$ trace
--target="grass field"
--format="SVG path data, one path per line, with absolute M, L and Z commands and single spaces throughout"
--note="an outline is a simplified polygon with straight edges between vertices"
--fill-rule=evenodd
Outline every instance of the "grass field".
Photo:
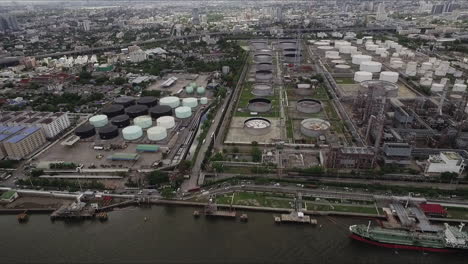
M 468 208 L 449 207 L 446 207 L 446 209 L 448 213 L 448 218 L 457 219 L 468 219 Z
M 331 205 L 319 204 L 311 202 L 307 202 L 307 208 L 308 210 L 321 211 L 325 211 L 346 212 L 359 213 L 372 214 L 376 214 L 380 213 L 374 208 L 376 207 L 369 207 L 350 205 L 330 204 Z
M 249 82 L 248 82 L 243 85 L 241 94 L 240 94 L 238 102 L 237 108 L 242 108 L 245 109 L 248 107 L 249 100 L 256 98 L 256 96 L 252 94 L 251 89 L 252 91 L 253 84 Z M 274 95 L 272 96 L 268 96 L 262 97 L 271 100 L 272 106 L 272 110 L 266 113 L 259 113 L 258 117 L 259 116 L 266 117 L 279 117 L 279 100 L 278 96 Z M 246 110 L 245 112 L 237 111 L 237 109 L 234 115 L 234 116 L 239 117 L 251 117 L 250 112 Z
M 256 192 L 234 192 L 234 198 L 232 198 L 232 194 L 221 195 L 216 197 L 216 202 L 219 204 L 231 204 L 232 200 L 234 205 L 258 206 L 261 207 L 286 208 L 291 208 L 292 199 L 276 199 L 268 194 Z
M 335 82 L 338 84 L 355 84 L 356 82 L 351 78 L 335 78 Z

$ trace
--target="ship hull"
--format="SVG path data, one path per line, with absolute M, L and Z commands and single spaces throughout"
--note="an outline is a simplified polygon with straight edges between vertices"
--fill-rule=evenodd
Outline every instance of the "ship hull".
M 414 246 L 398 244 L 384 243 L 369 239 L 353 233 L 349 237 L 353 239 L 362 242 L 377 246 L 382 247 L 394 249 L 413 250 L 417 251 L 436 252 L 449 253 L 453 253 L 458 251 L 460 251 L 456 249 L 444 248 L 434 248 L 426 247 Z

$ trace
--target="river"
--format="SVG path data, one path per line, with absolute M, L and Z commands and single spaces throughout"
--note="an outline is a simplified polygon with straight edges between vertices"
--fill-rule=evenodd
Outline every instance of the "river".
M 349 239 L 347 228 L 350 224 L 367 222 L 366 220 L 354 218 L 335 218 L 321 217 L 317 218 L 320 226 L 282 225 L 275 225 L 271 213 L 248 212 L 249 223 L 222 219 L 206 219 L 202 217 L 196 219 L 192 217 L 193 209 L 185 207 L 172 207 L 154 206 L 150 208 L 127 208 L 109 213 L 109 221 L 103 223 L 98 221 L 70 222 L 50 222 L 48 215 L 31 215 L 28 223 L 19 224 L 14 215 L 0 215 L 1 239 L 1 263 L 70 263 L 74 262 L 85 263 L 162 263 L 175 262 L 220 263 L 259 262 L 266 263 L 279 262 L 296 263 L 300 262 L 315 263 L 422 263 L 467 263 L 468 254 L 455 254 L 425 253 L 413 251 L 396 251 L 369 245 Z

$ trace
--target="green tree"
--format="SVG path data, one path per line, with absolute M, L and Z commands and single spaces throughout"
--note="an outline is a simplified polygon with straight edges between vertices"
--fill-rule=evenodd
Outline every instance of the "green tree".
M 44 171 L 41 169 L 33 169 L 31 172 L 31 176 L 34 177 L 38 177 L 44 174 Z
M 253 147 L 251 151 L 252 161 L 255 162 L 260 162 L 262 158 L 262 154 L 261 150 L 257 147 Z
M 168 183 L 169 181 L 169 177 L 167 172 L 159 171 L 154 171 L 147 175 L 147 177 L 148 183 L 151 185 L 159 185 L 163 183 Z

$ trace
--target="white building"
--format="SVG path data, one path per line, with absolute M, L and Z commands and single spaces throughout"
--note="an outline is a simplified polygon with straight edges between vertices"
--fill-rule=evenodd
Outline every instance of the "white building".
M 384 21 L 387 20 L 387 15 L 385 11 L 385 5 L 383 2 L 379 4 L 377 10 L 376 16 L 376 20 L 380 21 Z
M 147 55 L 144 51 L 140 50 L 136 51 L 129 53 L 129 57 L 128 57 L 131 62 L 136 63 L 144 61 L 147 59 Z
M 90 29 L 90 27 L 91 21 L 87 20 L 84 20 L 81 24 L 82 27 L 84 31 L 89 31 Z
M 451 172 L 456 173 L 460 175 L 463 171 L 465 166 L 465 162 L 463 158 L 458 153 L 454 152 L 442 152 L 437 155 L 430 155 L 427 161 L 425 172 L 426 175 L 431 174 L 439 174 L 445 172 Z

